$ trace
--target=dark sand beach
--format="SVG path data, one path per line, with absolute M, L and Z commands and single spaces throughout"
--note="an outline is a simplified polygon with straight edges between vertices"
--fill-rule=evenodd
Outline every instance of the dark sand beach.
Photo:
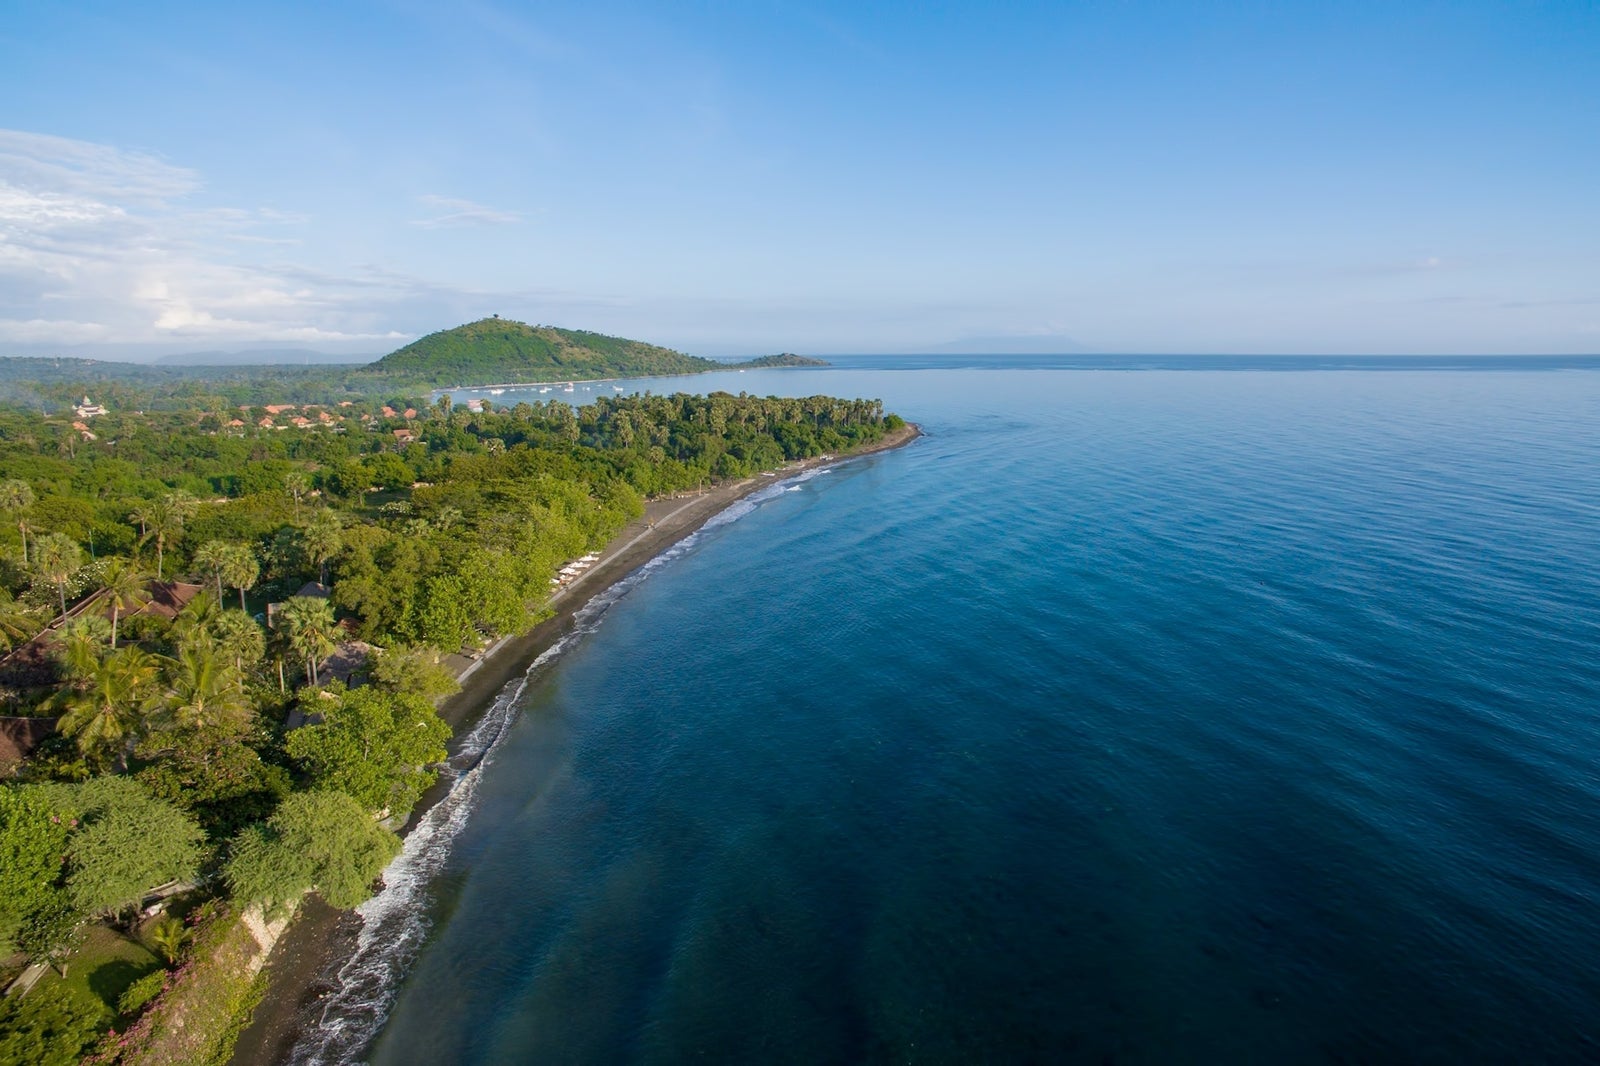
M 760 489 L 805 470 L 903 446 L 921 434 L 917 426 L 909 424 L 876 443 L 843 455 L 792 463 L 772 477 L 760 476 L 726 483 L 701 493 L 649 501 L 644 515 L 624 528 L 600 553 L 599 561 L 548 601 L 553 614 L 523 636 L 499 640 L 479 657 L 451 656 L 462 687 L 439 710 L 458 738 L 471 727 L 506 683 L 524 673 L 538 656 L 572 630 L 576 614 L 583 606 L 740 499 Z M 301 1031 L 317 1024 L 318 1001 L 338 986 L 337 973 L 350 954 L 361 927 L 361 919 L 352 912 L 335 910 L 316 897 L 309 897 L 267 961 L 268 992 L 238 1041 L 232 1066 L 272 1066 L 285 1060 Z M 443 795 L 443 784 L 425 796 L 408 825 Z

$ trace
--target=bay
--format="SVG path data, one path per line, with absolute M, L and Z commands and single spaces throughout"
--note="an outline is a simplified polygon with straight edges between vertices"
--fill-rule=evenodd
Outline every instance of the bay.
M 584 637 L 504 699 L 490 750 L 437 835 L 449 843 L 405 885 L 425 938 L 406 947 L 401 984 L 374 991 L 352 1038 L 370 1062 L 860 1061 L 1337 1062 L 1585 1061 L 1600 1052 L 1600 658 L 1600 443 L 1600 374 L 1580 369 L 1067 369 L 1036 360 L 964 358 L 906 364 L 862 358 L 832 368 L 623 383 L 623 387 L 870 396 L 925 426 L 924 440 L 774 489 L 663 559 L 589 620 Z

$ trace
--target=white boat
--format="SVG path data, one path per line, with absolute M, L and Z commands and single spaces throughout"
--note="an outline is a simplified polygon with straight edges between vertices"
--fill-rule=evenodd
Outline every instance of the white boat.
M 574 384 L 572 383 L 567 383 L 564 388 L 563 392 L 571 393 L 575 391 Z
M 612 389 L 617 392 L 623 392 L 625 391 L 624 387 L 620 386 L 612 386 Z
M 490 389 L 488 394 L 497 396 L 504 394 L 506 390 L 504 388 Z

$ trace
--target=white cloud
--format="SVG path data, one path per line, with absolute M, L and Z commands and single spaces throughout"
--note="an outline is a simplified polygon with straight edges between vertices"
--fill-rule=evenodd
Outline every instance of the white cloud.
M 522 216 L 518 213 L 496 209 L 467 200 L 429 194 L 418 197 L 419 202 L 444 213 L 433 218 L 413 220 L 412 225 L 424 228 L 448 228 L 516 224 L 522 222 Z
M 273 210 L 194 206 L 188 199 L 202 187 L 198 174 L 147 154 L 49 136 L 0 129 L 0 345 L 34 347 L 108 343 L 137 345 L 215 340 L 369 344 L 375 350 L 410 335 L 393 330 L 396 310 L 414 305 L 427 286 L 390 278 L 375 292 L 368 278 L 309 277 L 292 265 L 243 259 L 257 245 L 264 256 L 302 242 L 294 230 L 309 220 Z M 459 215 L 497 213 L 464 202 L 440 201 Z

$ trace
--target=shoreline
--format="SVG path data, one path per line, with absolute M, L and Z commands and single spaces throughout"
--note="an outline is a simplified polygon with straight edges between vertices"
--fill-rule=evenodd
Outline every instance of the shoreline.
M 905 446 L 922 435 L 919 425 L 907 423 L 904 428 L 851 453 L 794 462 L 772 473 L 725 483 L 687 497 L 683 495 L 648 502 L 644 516 L 629 523 L 602 549 L 598 562 L 546 601 L 554 613 L 521 636 L 501 638 L 475 657 L 452 655 L 445 660 L 456 673 L 461 689 L 441 703 L 439 714 L 452 729 L 451 753 L 508 682 L 526 673 L 538 656 L 573 630 L 577 613 L 594 599 L 703 526 L 708 520 L 750 494 L 810 469 L 838 464 Z M 268 990 L 238 1040 L 230 1066 L 278 1066 L 306 1028 L 316 1024 L 314 1012 L 319 1001 L 338 986 L 337 973 L 353 950 L 362 922 L 353 912 L 334 909 L 315 896 L 308 897 L 264 964 Z M 425 794 L 401 831 L 403 837 L 416 823 L 418 818 L 448 793 L 449 784 L 441 781 Z
M 693 377 L 708 373 L 732 371 L 783 369 L 808 369 L 804 366 L 742 367 L 736 364 L 730 364 L 726 367 L 717 367 L 694 371 L 686 371 L 679 373 L 639 374 L 599 378 L 565 377 L 550 381 L 506 382 L 483 385 L 461 385 L 431 388 L 430 399 L 445 393 L 550 386 L 563 386 L 567 384 L 594 384 L 621 381 L 644 380 L 659 378 Z M 867 454 L 860 452 L 852 454 Z

